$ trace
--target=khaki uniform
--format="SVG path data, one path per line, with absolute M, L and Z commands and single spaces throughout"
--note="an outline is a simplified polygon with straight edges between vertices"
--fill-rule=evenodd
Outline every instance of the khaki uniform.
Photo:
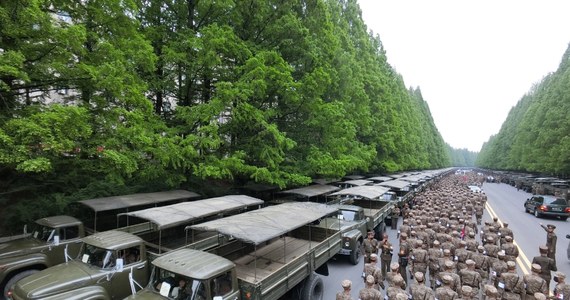
M 401 276 L 399 272 L 395 272 L 389 271 L 386 276 L 386 280 L 389 286 L 391 286 L 393 285 L 394 277 L 399 276 Z M 404 286 L 405 288 L 405 284 L 404 282 Z
M 467 267 L 465 263 L 467 259 L 470 259 L 471 253 L 470 251 L 469 251 L 464 248 L 457 248 L 455 252 L 455 256 L 457 259 L 457 269 L 458 271 Z
M 535 263 L 541 266 L 541 273 L 539 276 L 544 279 L 547 283 L 548 285 L 550 284 L 551 276 L 551 271 L 557 271 L 556 265 L 554 260 L 548 257 L 542 256 L 538 256 L 533 259 L 532 263 L 535 264 Z
M 516 259 L 519 255 L 519 251 L 518 247 L 511 242 L 503 242 L 501 248 L 505 253 L 505 254 L 507 261 L 516 261 Z
M 472 288 L 473 292 L 473 296 L 478 294 L 480 289 L 483 282 L 483 281 L 479 273 L 474 270 L 470 270 L 466 268 L 459 271 L 459 274 L 462 285 L 466 285 Z
M 428 253 L 425 249 L 417 248 L 412 251 L 411 256 L 411 260 L 412 264 L 411 269 L 412 267 L 411 273 L 420 272 L 424 274 L 424 276 L 427 270 L 429 258 Z
M 385 288 L 384 283 L 384 279 L 381 273 L 381 271 L 379 267 L 377 267 L 376 262 L 365 263 L 363 274 L 363 276 L 365 280 L 368 275 L 372 275 L 375 279 L 375 283 L 373 287 L 379 290 L 380 290 L 380 286 L 383 290 Z
M 564 283 L 559 283 L 555 286 L 554 291 L 554 295 L 557 299 L 564 300 L 569 300 L 570 298 L 570 284 Z
M 497 287 L 498 281 L 500 276 L 504 273 L 508 271 L 508 267 L 506 262 L 502 260 L 498 260 L 492 264 L 491 273 L 491 281 L 494 286 Z
M 381 266 L 382 276 L 386 278 L 386 274 L 390 269 L 390 265 L 392 258 L 392 245 L 389 241 L 385 241 L 380 243 L 380 247 L 381 253 L 380 257 L 381 259 Z
M 445 287 L 440 287 L 435 290 L 435 298 L 439 300 L 454 300 L 459 298 L 459 294 L 448 287 L 444 286 Z
M 503 227 L 499 229 L 500 239 L 501 245 L 503 245 L 505 241 L 505 237 L 508 236 L 510 236 L 514 238 L 513 233 L 513 232 L 510 228 L 506 227 Z
M 396 295 L 399 293 L 403 293 L 407 294 L 405 290 L 404 290 L 399 287 L 391 286 L 393 287 L 388 287 L 386 291 L 386 295 L 385 300 L 386 298 L 389 300 L 396 300 Z
M 351 297 L 350 293 L 345 293 L 343 290 L 342 292 L 338 292 L 336 295 L 336 300 L 353 300 L 352 295 Z
M 505 300 L 521 300 L 525 295 L 525 291 L 524 282 L 523 278 L 518 275 L 517 273 L 513 272 L 507 272 L 502 274 L 499 280 L 498 284 L 498 288 L 502 296 L 501 298 Z
M 525 290 L 526 294 L 525 296 L 525 300 L 535 300 L 534 293 L 538 292 L 542 293 L 546 295 L 548 294 L 548 284 L 544 279 L 537 275 L 530 273 L 532 274 L 527 274 L 523 276 L 523 281 L 525 285 Z
M 391 216 L 391 229 L 397 229 L 397 226 L 400 213 L 400 209 L 396 206 L 392 211 Z
M 453 280 L 450 287 L 453 291 L 457 292 L 460 290 L 461 286 L 461 280 L 459 275 L 451 272 L 439 272 L 437 276 L 436 277 L 436 285 L 438 285 L 437 282 L 443 282 L 442 280 L 443 276 L 448 275 L 453 279 Z
M 373 254 L 378 254 L 378 250 L 379 242 L 374 238 L 371 239 L 367 238 L 363 241 L 363 247 L 365 259 L 365 263 L 371 262 L 370 261 L 370 255 Z
M 359 296 L 360 300 L 381 300 L 382 298 L 381 292 L 376 289 L 372 288 L 364 288 L 359 291 Z
M 424 284 L 413 283 L 410 287 L 410 293 L 412 297 L 412 299 L 417 300 L 434 300 L 435 296 L 434 291 L 428 287 Z
M 489 276 L 489 269 L 491 265 L 490 258 L 487 256 L 481 253 L 476 253 L 472 254 L 471 259 L 475 261 L 476 265 L 476 271 L 480 273 L 482 279 L 487 279 Z
M 443 254 L 439 248 L 432 248 L 428 249 L 428 257 L 429 262 L 428 263 L 430 278 L 430 287 L 435 288 L 434 284 L 436 275 L 439 271 L 439 261 L 443 256 Z

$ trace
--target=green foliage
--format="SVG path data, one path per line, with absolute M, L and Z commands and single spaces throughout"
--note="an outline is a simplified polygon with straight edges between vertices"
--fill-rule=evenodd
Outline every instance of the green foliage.
M 547 76 L 530 91 L 512 108 L 499 133 L 493 136 L 485 143 L 477 160 L 477 166 L 489 168 L 543 173 L 564 176 L 570 175 L 570 159 L 568 155 L 570 148 L 569 140 L 570 126 L 570 119 L 567 114 L 570 109 L 570 63 L 570 45 L 563 57 L 557 71 Z

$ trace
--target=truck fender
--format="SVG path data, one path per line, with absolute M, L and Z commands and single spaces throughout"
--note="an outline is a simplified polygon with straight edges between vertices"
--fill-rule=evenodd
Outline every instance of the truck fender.
M 42 270 L 46 268 L 46 264 L 47 258 L 44 254 L 38 253 L 34 253 L 24 257 L 20 256 L 16 257 L 12 260 L 13 259 L 8 259 L 0 261 L 0 264 L 3 268 L 0 273 L 0 281 L 2 285 L 6 283 L 11 277 L 23 271 L 33 269 Z
M 58 299 L 75 300 L 91 300 L 112 299 L 107 292 L 103 287 L 99 286 L 87 286 L 82 288 L 72 290 L 53 296 Z M 52 299 L 51 297 L 47 297 L 46 300 Z
M 351 240 L 351 247 L 356 247 L 354 246 L 358 244 L 358 241 L 362 239 L 362 234 L 360 230 L 358 229 L 354 229 L 343 233 L 343 237 L 352 239 Z

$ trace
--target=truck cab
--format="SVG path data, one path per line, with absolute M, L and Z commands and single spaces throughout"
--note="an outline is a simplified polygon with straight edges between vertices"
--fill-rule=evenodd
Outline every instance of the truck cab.
M 81 239 L 85 235 L 83 223 L 75 218 L 68 216 L 62 215 L 38 219 L 30 229 L 26 228 L 23 235 L 18 238 L 0 244 L 0 280 L 4 298 L 10 297 L 13 287 L 18 280 L 52 266 L 65 262 L 67 257 L 75 257 L 79 252 L 82 243 Z
M 83 245 L 76 259 L 52 267 L 31 275 L 17 282 L 12 295 L 14 299 L 120 299 L 130 295 L 129 277 L 144 285 L 148 282 L 149 272 L 147 265 L 146 249 L 142 239 L 131 234 L 119 231 L 108 231 L 94 234 L 83 239 Z

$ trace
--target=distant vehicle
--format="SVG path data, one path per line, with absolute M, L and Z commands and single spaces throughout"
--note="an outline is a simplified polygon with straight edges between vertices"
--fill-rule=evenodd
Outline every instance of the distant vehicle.
M 475 193 L 481 193 L 482 191 L 482 189 L 478 186 L 472 185 L 470 185 L 468 186 L 471 191 Z
M 526 200 L 524 204 L 525 212 L 533 213 L 537 217 L 548 216 L 559 217 L 560 219 L 565 221 L 570 215 L 570 208 L 566 199 L 549 195 L 535 195 L 530 198 Z

